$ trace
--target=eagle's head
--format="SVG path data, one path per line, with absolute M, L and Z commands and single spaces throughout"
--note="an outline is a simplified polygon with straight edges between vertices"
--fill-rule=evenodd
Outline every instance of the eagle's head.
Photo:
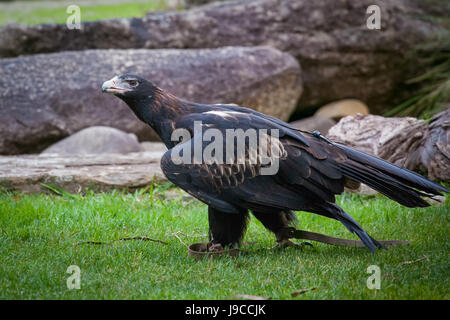
M 130 74 L 121 74 L 123 75 L 116 76 L 110 80 L 104 82 L 102 86 L 102 92 L 111 93 L 125 102 L 132 110 L 141 121 L 151 125 L 151 115 L 153 102 L 155 101 L 157 95 L 160 94 L 161 90 L 155 86 L 149 81 L 141 77 Z
M 139 100 L 149 98 L 157 88 L 150 82 L 146 80 L 141 77 L 131 74 L 123 74 L 115 77 L 109 80 L 104 82 L 102 86 L 102 91 L 107 93 L 111 93 L 125 100 Z

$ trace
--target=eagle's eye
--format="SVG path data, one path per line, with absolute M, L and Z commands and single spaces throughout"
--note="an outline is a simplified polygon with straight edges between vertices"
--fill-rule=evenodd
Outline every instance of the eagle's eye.
M 138 81 L 134 80 L 127 80 L 128 84 L 132 87 L 136 87 L 138 85 Z

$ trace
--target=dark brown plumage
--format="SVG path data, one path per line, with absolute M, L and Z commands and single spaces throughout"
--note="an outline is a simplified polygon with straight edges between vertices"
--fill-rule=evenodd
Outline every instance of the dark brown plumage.
M 212 242 L 226 246 L 239 244 L 245 231 L 249 211 L 282 241 L 291 222 L 295 220 L 294 210 L 308 211 L 338 220 L 350 231 L 357 234 L 365 245 L 372 251 L 381 245 L 366 233 L 356 221 L 335 204 L 335 195 L 343 192 L 345 185 L 356 181 L 364 183 L 394 200 L 408 207 L 424 207 L 430 205 L 421 197 L 428 197 L 449 191 L 413 172 L 400 168 L 380 159 L 328 140 L 317 133 L 302 132 L 280 120 L 252 110 L 234 105 L 206 105 L 181 100 L 163 91 L 144 79 L 133 75 L 122 75 L 104 83 L 103 91 L 113 93 L 127 103 L 137 116 L 155 130 L 169 149 L 161 159 L 161 168 L 169 180 L 209 206 L 210 237 Z M 254 129 L 260 131 L 278 129 L 279 139 L 270 140 L 275 148 L 268 158 L 269 162 L 264 165 L 263 158 L 254 159 L 255 149 L 245 146 L 243 163 L 195 162 L 194 151 L 197 143 L 204 152 L 208 144 L 201 134 L 195 134 L 195 122 L 201 122 L 201 128 L 217 130 L 225 136 L 228 129 Z M 183 141 L 172 141 L 171 136 L 175 129 L 186 129 L 193 138 Z M 191 163 L 175 163 L 173 155 L 180 150 L 192 150 L 187 156 Z M 275 174 L 263 175 L 262 170 L 278 160 L 279 167 Z M 223 148 L 225 154 L 227 143 L 237 144 L 234 139 L 225 141 Z M 262 135 L 258 142 L 268 138 Z

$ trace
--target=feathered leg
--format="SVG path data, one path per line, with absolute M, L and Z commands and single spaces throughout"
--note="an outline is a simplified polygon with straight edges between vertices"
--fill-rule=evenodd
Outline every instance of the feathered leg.
M 302 246 L 306 244 L 311 245 L 309 242 L 305 242 L 298 244 L 292 242 L 288 239 L 292 238 L 292 231 L 296 229 L 291 225 L 295 225 L 297 221 L 295 214 L 291 211 L 266 212 L 262 212 L 252 211 L 253 215 L 263 224 L 265 228 L 269 230 L 275 234 L 278 245 L 275 247 L 282 246 L 280 247 L 289 246 Z
M 237 246 L 241 243 L 243 237 L 247 226 L 248 218 L 248 210 L 242 208 L 239 213 L 229 213 L 223 212 L 208 206 L 209 228 L 209 237 L 212 244 L 220 244 L 224 248 L 230 246 L 232 247 Z
M 264 225 L 264 227 L 274 233 L 278 241 L 285 240 L 287 235 L 286 233 L 286 229 L 291 227 L 290 226 L 296 223 L 296 217 L 294 213 L 290 211 L 266 212 L 262 212 L 252 211 L 253 215 Z

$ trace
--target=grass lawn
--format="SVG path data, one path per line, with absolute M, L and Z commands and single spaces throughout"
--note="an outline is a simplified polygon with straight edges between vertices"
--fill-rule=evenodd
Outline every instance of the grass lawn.
M 143 17 L 148 11 L 163 10 L 167 8 L 164 0 L 142 1 L 137 1 L 127 0 L 110 3 L 106 1 L 98 1 L 93 0 L 88 2 L 84 1 L 78 3 L 62 1 L 31 1 L 22 1 L 18 4 L 13 2 L 9 3 L 0 3 L 0 26 L 9 23 L 40 24 L 43 23 L 66 23 L 67 18 L 72 14 L 66 12 L 67 8 L 70 4 L 76 4 L 80 7 L 81 17 L 81 22 L 103 19 L 137 17 Z
M 186 244 L 207 240 L 207 207 L 197 201 L 180 198 L 161 200 L 162 188 L 157 188 L 152 192 L 139 191 L 133 194 L 118 192 L 99 194 L 89 193 L 84 196 L 26 195 L 4 192 L 0 192 L 0 299 L 229 299 L 238 294 L 256 295 L 276 299 L 449 299 L 449 221 L 450 201 L 448 197 L 443 205 L 422 209 L 408 209 L 382 197 L 365 198 L 347 194 L 339 197 L 338 202 L 376 239 L 406 239 L 412 241 L 411 245 L 377 251 L 375 255 L 362 248 L 337 247 L 315 243 L 314 247 L 267 250 L 275 243 L 274 238 L 256 219 L 252 218 L 244 241 L 253 243 L 241 247 L 246 254 L 233 258 L 227 256 L 197 261 L 187 255 L 187 249 L 174 233 Z M 299 213 L 299 228 L 341 237 L 355 238 L 338 222 L 308 213 Z M 381 290 L 369 290 L 366 285 L 367 269 L 371 264 L 381 267 Z M 78 265 L 81 270 L 81 290 L 69 290 L 66 285 L 69 265 Z M 84 241 L 105 241 L 134 236 L 144 236 L 165 241 L 167 245 L 146 241 L 115 241 L 105 245 L 75 244 Z M 310 288 L 318 288 L 292 298 L 293 291 Z

